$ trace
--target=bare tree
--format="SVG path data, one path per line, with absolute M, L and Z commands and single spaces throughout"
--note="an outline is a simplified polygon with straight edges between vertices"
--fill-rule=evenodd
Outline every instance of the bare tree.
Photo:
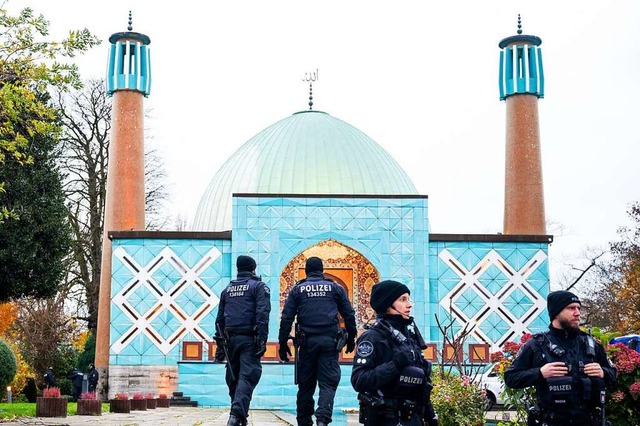
M 85 307 L 84 317 L 78 313 L 78 318 L 86 321 L 90 330 L 95 333 L 97 325 L 98 298 L 102 249 L 102 241 L 108 159 L 111 123 L 111 104 L 108 100 L 103 80 L 91 80 L 86 83 L 84 89 L 67 93 L 58 92 L 56 102 L 62 118 L 63 134 L 59 146 L 60 150 L 61 168 L 65 174 L 64 187 L 73 235 L 72 251 L 68 266 L 68 277 L 67 288 L 76 290 L 70 295 L 83 296 L 75 306 L 79 309 Z
M 13 326 L 17 333 L 20 351 L 26 362 L 37 372 L 44 372 L 48 366 L 64 367 L 64 371 L 72 366 L 73 361 L 64 360 L 64 347 L 70 345 L 74 335 L 73 319 L 64 313 L 66 294 L 62 292 L 55 297 L 48 299 L 39 299 L 27 298 L 15 301 L 18 311 L 18 319 L 14 322 Z M 42 377 L 39 373 L 37 377 Z
M 466 368 L 464 361 L 464 347 L 465 343 L 474 329 L 476 324 L 465 323 L 462 329 L 457 332 L 455 330 L 456 321 L 452 316 L 447 323 L 442 323 L 436 313 L 435 316 L 436 323 L 440 332 L 443 337 L 443 346 L 439 355 L 442 362 L 439 363 L 439 369 L 440 377 L 444 377 L 446 360 L 449 360 L 449 367 L 446 375 L 450 374 L 454 366 L 460 375 L 473 376 L 479 371 L 472 368 Z M 447 355 L 447 346 L 450 348 L 451 352 Z
M 77 319 L 86 321 L 89 329 L 95 334 L 97 323 L 102 245 L 110 137 L 112 118 L 112 104 L 106 92 L 104 80 L 88 80 L 83 89 L 66 93 L 56 92 L 55 102 L 60 112 L 63 132 L 59 146 L 59 156 L 64 177 L 64 187 L 73 235 L 72 252 L 68 261 L 68 272 L 66 291 Z M 168 195 L 165 184 L 166 174 L 162 159 L 156 150 L 148 150 L 145 154 L 145 200 L 148 229 L 158 229 L 168 224 L 163 208 Z

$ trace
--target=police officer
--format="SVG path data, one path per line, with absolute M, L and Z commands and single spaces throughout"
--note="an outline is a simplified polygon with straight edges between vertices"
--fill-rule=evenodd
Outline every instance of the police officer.
M 287 363 L 291 354 L 287 341 L 294 319 L 297 315 L 296 344 L 299 348 L 297 371 L 298 390 L 296 407 L 298 425 L 313 425 L 312 416 L 314 412 L 314 394 L 317 383 L 319 387 L 318 406 L 315 415 L 318 426 L 325 426 L 332 421 L 333 404 L 336 390 L 341 376 L 338 360 L 339 352 L 342 348 L 339 341 L 343 331 L 339 330 L 339 321 L 337 314 L 341 315 L 345 322 L 347 335 L 346 344 L 348 354 L 354 350 L 357 331 L 354 311 L 345 291 L 340 285 L 324 278 L 322 260 L 317 257 L 309 257 L 305 265 L 306 278 L 297 283 L 289 292 L 282 313 L 279 334 L 279 358 Z
M 96 390 L 99 378 L 99 374 L 96 369 L 94 365 L 95 364 L 89 364 L 88 369 L 89 367 L 88 376 L 88 391 L 91 392 L 95 392 Z
M 575 294 L 567 291 L 555 291 L 548 294 L 547 305 L 551 323 L 548 331 L 534 335 L 521 349 L 514 361 L 505 373 L 505 384 L 512 388 L 536 387 L 537 405 L 529 414 L 529 424 L 556 426 L 583 425 L 605 425 L 604 404 L 605 386 L 614 382 L 617 374 L 615 367 L 609 362 L 603 347 L 590 336 L 579 329 L 581 302 Z
M 243 426 L 247 424 L 247 418 L 253 391 L 257 385 L 262 373 L 260 359 L 265 353 L 268 334 L 268 325 L 270 309 L 270 289 L 255 273 L 257 264 L 251 256 L 241 255 L 237 259 L 237 279 L 230 282 L 221 295 L 216 322 L 216 330 L 222 330 L 227 343 L 229 356 L 226 377 L 231 403 L 228 426 Z M 223 336 L 216 335 L 217 342 L 216 361 L 224 361 L 224 353 L 221 346 Z
M 76 402 L 80 399 L 82 388 L 83 375 L 78 368 L 74 368 L 72 371 L 67 374 L 67 378 L 71 380 L 73 387 L 73 391 L 72 402 Z
M 396 281 L 386 280 L 374 285 L 371 292 L 370 305 L 377 314 L 376 322 L 364 333 L 358 339 L 356 354 L 353 363 L 351 382 L 358 395 L 360 403 L 360 422 L 368 426 L 423 426 L 438 426 L 438 420 L 430 400 L 432 367 L 430 362 L 424 358 L 422 351 L 426 345 L 411 315 L 411 307 L 410 292 L 407 286 Z
M 54 372 L 52 367 L 50 366 L 49 366 L 46 371 L 44 375 L 44 382 L 45 388 L 54 387 L 56 386 L 56 381 Z

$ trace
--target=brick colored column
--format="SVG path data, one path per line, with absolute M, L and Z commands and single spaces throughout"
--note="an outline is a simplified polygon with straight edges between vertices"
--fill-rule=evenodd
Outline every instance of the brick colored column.
M 504 226 L 504 234 L 522 234 L 545 235 L 546 231 L 540 139 L 538 111 L 538 97 L 530 94 L 517 94 L 507 97 L 506 102 L 506 133 L 505 178 Z

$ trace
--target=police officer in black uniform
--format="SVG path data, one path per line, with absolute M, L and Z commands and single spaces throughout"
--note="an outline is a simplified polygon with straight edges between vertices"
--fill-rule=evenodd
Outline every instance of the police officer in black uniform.
M 536 387 L 537 404 L 529 413 L 529 425 L 563 426 L 578 425 L 605 425 L 604 406 L 605 386 L 615 382 L 617 371 L 607 357 L 603 347 L 590 336 L 579 329 L 581 302 L 575 294 L 567 291 L 555 291 L 548 294 L 547 305 L 551 323 L 548 331 L 534 335 L 521 349 L 514 361 L 505 373 L 505 384 L 512 388 Z
M 317 257 L 309 257 L 305 266 L 306 278 L 300 281 L 290 290 L 282 312 L 279 334 L 279 356 L 282 361 L 288 362 L 291 354 L 287 341 L 294 319 L 297 315 L 297 343 L 299 350 L 297 371 L 298 379 L 297 408 L 297 425 L 313 425 L 312 416 L 314 412 L 314 401 L 313 397 L 317 383 L 319 387 L 318 406 L 315 415 L 318 426 L 325 426 L 331 422 L 335 394 L 341 375 L 338 359 L 340 350 L 338 341 L 343 332 L 339 329 L 338 312 L 345 321 L 347 335 L 346 344 L 348 354 L 354 350 L 357 331 L 354 311 L 345 290 L 339 285 L 324 278 L 322 260 Z
M 430 362 L 424 358 L 422 351 L 426 345 L 413 319 L 410 315 L 412 304 L 409 297 L 410 292 L 407 286 L 396 281 L 388 280 L 376 284 L 372 287 L 370 303 L 378 315 L 375 323 L 358 338 L 356 354 L 354 358 L 351 382 L 358 395 L 360 403 L 360 423 L 370 426 L 438 426 L 438 420 L 430 400 L 432 367 Z
M 88 369 L 89 367 L 88 378 L 88 392 L 95 392 L 96 390 L 99 378 L 99 374 L 94 365 L 95 364 L 89 364 Z
M 48 367 L 44 375 L 44 382 L 45 388 L 54 387 L 56 386 L 56 381 L 54 372 L 52 366 Z
M 73 385 L 73 390 L 72 401 L 77 402 L 80 398 L 82 389 L 83 375 L 78 368 L 74 368 L 72 371 L 67 374 L 67 378 L 71 380 Z
M 237 258 L 237 279 L 230 282 L 228 286 L 222 292 L 216 320 L 216 329 L 222 330 L 228 343 L 228 352 L 229 356 L 226 377 L 231 403 L 231 409 L 227 426 L 246 426 L 248 413 L 253 391 L 257 385 L 262 373 L 260 359 L 265 353 L 268 334 L 268 323 L 271 306 L 270 301 L 270 288 L 255 275 L 256 267 L 256 261 L 249 256 L 241 255 Z M 223 336 L 217 335 L 216 361 L 224 361 L 224 354 L 221 343 Z

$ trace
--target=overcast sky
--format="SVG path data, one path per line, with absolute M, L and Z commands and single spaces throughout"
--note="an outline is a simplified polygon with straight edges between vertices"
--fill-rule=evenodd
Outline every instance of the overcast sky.
M 67 30 L 86 27 L 105 42 L 77 61 L 83 78 L 104 78 L 109 34 L 126 30 L 129 9 L 133 11 L 133 30 L 151 37 L 153 84 L 145 107 L 151 110 L 147 134 L 164 157 L 172 198 L 170 215 L 180 215 L 191 223 L 201 196 L 220 165 L 247 140 L 266 127 L 296 111 L 307 109 L 308 85 L 301 81 L 306 72 L 318 70 L 318 81 L 314 86 L 314 107 L 359 128 L 388 151 L 408 173 L 420 193 L 429 196 L 430 231 L 434 233 L 494 233 L 502 231 L 504 187 L 505 104 L 498 99 L 499 40 L 516 33 L 517 13 L 522 14 L 524 33 L 540 36 L 545 76 L 545 98 L 539 101 L 547 221 L 564 226 L 563 235 L 557 235 L 550 252 L 554 275 L 565 258 L 579 256 L 586 246 L 604 246 L 616 237 L 616 228 L 629 223 L 625 212 L 632 201 L 640 200 L 640 137 L 638 132 L 640 88 L 640 1 L 451 1 L 447 2 L 346 0 L 300 1 L 269 1 L 259 0 L 162 2 L 149 0 L 76 1 L 72 0 L 9 1 L 6 5 L 12 12 L 28 5 L 51 21 L 51 34 L 58 37 Z

